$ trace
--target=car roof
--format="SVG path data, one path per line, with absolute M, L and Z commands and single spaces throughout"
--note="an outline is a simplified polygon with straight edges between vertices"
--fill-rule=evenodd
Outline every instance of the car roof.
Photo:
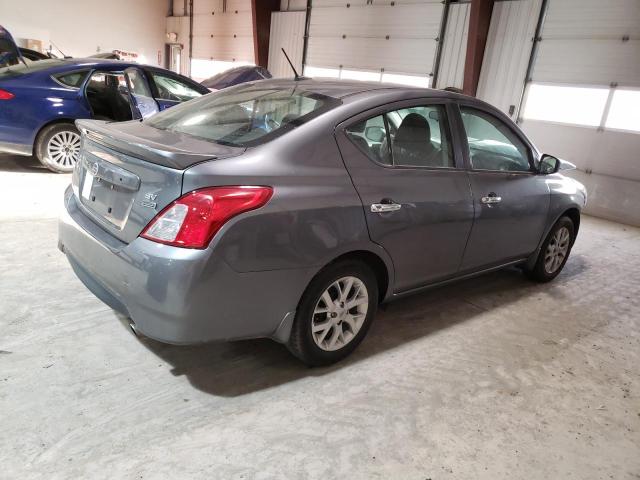
M 386 91 L 409 96 L 420 94 L 425 96 L 443 98 L 470 98 L 463 95 L 449 91 L 434 89 L 408 86 L 389 83 L 317 78 L 305 78 L 299 79 L 267 79 L 251 84 L 257 88 L 292 89 L 319 94 L 340 99 L 355 95 L 362 96 L 377 96 L 382 91 Z

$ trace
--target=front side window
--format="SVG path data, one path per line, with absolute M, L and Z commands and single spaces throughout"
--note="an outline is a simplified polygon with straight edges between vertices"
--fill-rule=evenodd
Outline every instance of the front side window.
M 180 81 L 168 76 L 152 72 L 151 75 L 158 91 L 159 99 L 183 102 L 195 98 L 200 97 L 202 94 L 191 87 Z
M 447 123 L 445 106 L 439 105 L 432 106 L 419 106 L 395 110 L 371 118 L 353 125 L 346 129 L 346 133 L 358 147 L 374 161 L 387 165 L 414 167 L 453 168 L 454 163 Z
M 323 95 L 294 88 L 280 89 L 260 89 L 249 86 L 240 86 L 201 97 L 164 111 L 144 123 L 156 128 L 181 133 L 227 145 L 249 147 L 265 143 L 316 117 L 340 104 L 340 100 Z
M 531 170 L 529 159 L 529 149 L 513 132 L 507 125 L 490 115 L 482 111 L 466 107 L 461 107 L 461 114 L 468 142 L 470 160 L 473 169 L 480 170 L 508 171 L 525 172 Z

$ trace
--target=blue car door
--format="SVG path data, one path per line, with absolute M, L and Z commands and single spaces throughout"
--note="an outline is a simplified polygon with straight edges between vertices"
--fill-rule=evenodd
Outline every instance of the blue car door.
M 153 97 L 148 81 L 144 73 L 141 69 L 134 67 L 129 67 L 124 72 L 129 91 L 129 95 L 132 103 L 134 116 L 136 118 L 147 118 L 160 110 L 157 102 Z

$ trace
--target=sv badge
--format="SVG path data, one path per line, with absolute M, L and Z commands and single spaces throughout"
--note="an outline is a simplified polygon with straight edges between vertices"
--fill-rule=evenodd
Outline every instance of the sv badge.
M 144 196 L 145 200 L 140 203 L 144 207 L 156 209 L 157 203 L 154 201 L 156 200 L 158 195 L 153 193 L 145 193 Z

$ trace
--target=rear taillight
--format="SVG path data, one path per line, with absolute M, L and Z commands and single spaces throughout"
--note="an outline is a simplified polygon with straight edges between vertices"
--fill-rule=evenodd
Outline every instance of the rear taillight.
M 0 100 L 9 100 L 14 98 L 15 96 L 15 95 L 7 91 L 0 89 Z
M 229 187 L 214 187 L 197 190 L 186 194 L 173 202 L 157 215 L 142 232 L 141 237 L 157 242 L 174 246 L 189 248 L 206 248 L 213 237 L 228 220 L 242 213 L 259 208 L 266 204 L 271 197 L 273 192 L 272 187 L 248 186 L 231 186 Z

